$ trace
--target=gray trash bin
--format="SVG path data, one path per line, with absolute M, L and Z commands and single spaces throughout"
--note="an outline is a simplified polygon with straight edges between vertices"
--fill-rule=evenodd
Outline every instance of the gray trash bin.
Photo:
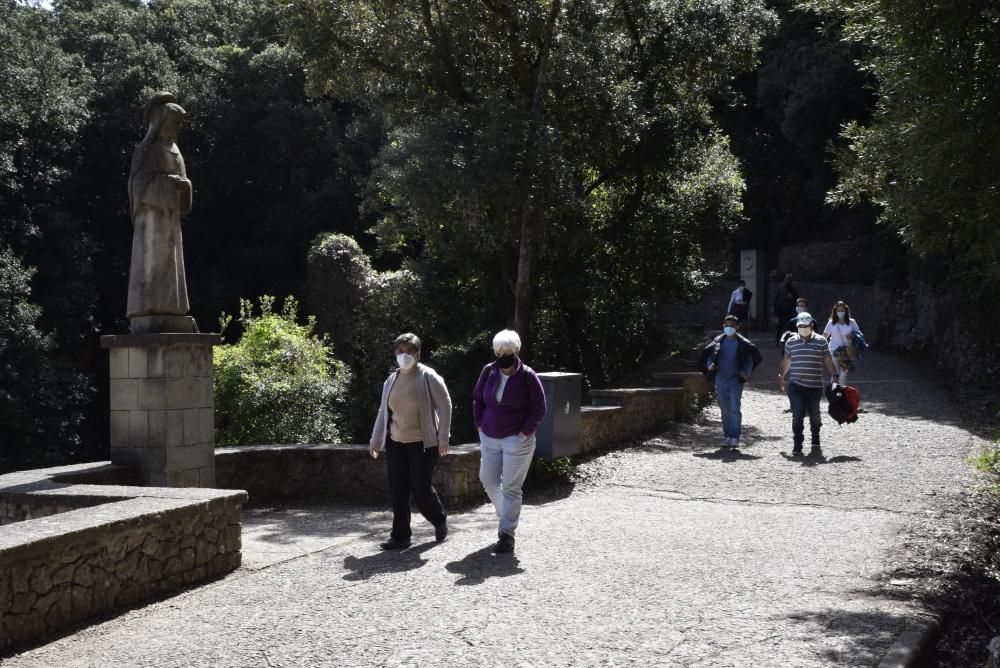
M 546 415 L 536 433 L 536 445 L 535 456 L 544 459 L 555 459 L 561 457 L 574 455 L 580 452 L 580 441 L 581 423 L 580 410 L 582 373 L 546 372 L 538 374 L 544 389 L 547 407 Z

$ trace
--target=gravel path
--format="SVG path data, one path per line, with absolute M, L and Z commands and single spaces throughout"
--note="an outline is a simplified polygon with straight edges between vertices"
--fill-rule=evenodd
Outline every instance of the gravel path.
M 767 359 L 743 397 L 748 444 L 737 456 L 722 452 L 719 410 L 711 406 L 695 423 L 678 425 L 643 444 L 581 462 L 574 489 L 529 494 L 515 556 L 488 553 L 495 525 L 487 506 L 451 516 L 452 536 L 435 545 L 429 525 L 417 524 L 414 547 L 401 553 L 379 553 L 390 516 L 381 509 L 334 506 L 248 511 L 245 517 L 245 567 L 227 578 L 120 616 L 2 662 L 4 666 L 699 666 L 868 666 L 877 664 L 916 609 L 884 574 L 908 521 L 934 512 L 940 501 L 966 487 L 970 474 L 962 460 L 978 443 L 962 426 L 949 396 L 903 362 L 871 352 L 856 380 L 866 411 L 857 424 L 839 428 L 826 417 L 821 455 L 791 459 L 790 413 L 775 384 L 776 349 L 762 349 Z

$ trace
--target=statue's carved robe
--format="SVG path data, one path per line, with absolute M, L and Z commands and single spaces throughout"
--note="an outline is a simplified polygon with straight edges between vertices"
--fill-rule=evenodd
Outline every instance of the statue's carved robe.
M 188 185 L 171 179 L 169 175 L 177 175 L 186 178 L 184 161 L 175 143 L 167 144 L 158 137 L 147 145 L 138 147 L 134 159 L 141 162 L 128 183 L 134 229 L 127 306 L 128 317 L 155 315 L 187 315 L 189 308 L 183 254 L 180 214 L 190 212 L 192 192 Z

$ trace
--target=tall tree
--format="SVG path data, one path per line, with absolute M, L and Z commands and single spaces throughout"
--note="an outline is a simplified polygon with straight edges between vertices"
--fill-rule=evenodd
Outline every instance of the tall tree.
M 68 185 L 82 158 L 75 137 L 89 117 L 88 99 L 93 84 L 86 70 L 60 47 L 58 27 L 50 11 L 0 0 L 0 157 L 0 422 L 5 426 L 0 453 L 0 469 L 56 462 L 80 455 L 83 414 L 92 395 L 92 383 L 68 364 L 91 329 L 94 292 L 91 283 L 91 242 L 80 219 L 68 212 Z
M 385 246 L 443 260 L 494 294 L 506 307 L 508 319 L 529 341 L 539 284 L 546 284 L 545 270 L 581 237 L 609 228 L 600 245 L 619 243 L 614 231 L 635 231 L 616 259 L 634 267 L 636 238 L 652 256 L 635 271 L 661 270 L 674 256 L 665 244 L 649 245 L 640 228 L 669 239 L 678 225 L 670 209 L 683 210 L 683 227 L 712 209 L 722 218 L 701 221 L 717 231 L 731 225 L 739 207 L 697 208 L 706 202 L 695 196 L 685 207 L 682 175 L 732 168 L 716 149 L 729 154 L 712 118 L 710 97 L 726 87 L 735 74 L 753 65 L 758 42 L 774 21 L 761 2 L 639 1 L 431 0 L 405 5 L 384 0 L 356 0 L 334 4 L 312 0 L 296 0 L 289 15 L 295 39 L 310 60 L 318 88 L 375 107 L 384 117 L 389 137 L 368 183 L 370 204 L 382 220 L 377 230 Z M 724 177 L 700 180 L 729 188 L 734 183 Z M 585 287 L 591 279 L 580 270 L 578 287 Z M 572 299 L 581 304 L 590 301 L 585 290 Z M 672 275 L 683 284 L 682 271 Z

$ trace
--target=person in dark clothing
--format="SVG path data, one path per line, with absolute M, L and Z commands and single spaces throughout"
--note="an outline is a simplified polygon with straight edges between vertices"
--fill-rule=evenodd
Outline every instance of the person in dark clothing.
M 792 274 L 786 274 L 783 283 L 778 286 L 773 302 L 774 313 L 778 321 L 775 336 L 775 344 L 778 345 L 782 334 L 785 329 L 787 321 L 796 315 L 795 306 L 798 295 L 797 291 L 792 282 Z
M 797 332 L 798 313 L 809 312 L 809 303 L 807 299 L 803 297 L 797 298 L 795 307 L 796 315 L 792 317 L 787 321 L 786 330 L 779 339 L 779 343 L 783 346 L 790 335 Z M 812 322 L 813 332 L 820 330 L 818 324 L 813 318 Z
M 724 438 L 723 446 L 734 449 L 739 448 L 742 422 L 741 401 L 743 387 L 753 371 L 762 361 L 762 356 L 752 342 L 738 333 L 740 322 L 735 315 L 727 315 L 723 322 L 723 332 L 704 348 L 699 358 L 699 368 L 710 380 L 714 380 L 716 392 L 722 415 Z

